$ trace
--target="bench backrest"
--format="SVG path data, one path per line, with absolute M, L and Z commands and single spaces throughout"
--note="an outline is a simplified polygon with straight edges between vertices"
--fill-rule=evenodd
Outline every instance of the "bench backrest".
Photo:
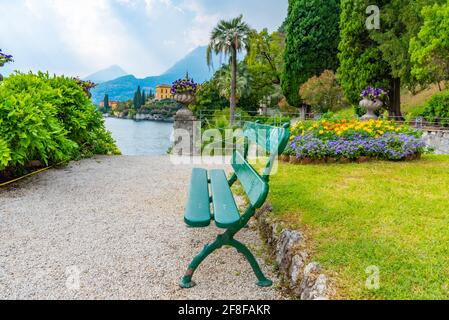
M 247 122 L 244 127 L 243 134 L 245 139 L 243 155 L 239 150 L 234 150 L 232 165 L 235 173 L 247 195 L 253 208 L 260 208 L 264 203 L 268 195 L 269 189 L 269 178 L 278 155 L 282 154 L 289 141 L 290 135 L 290 125 L 287 124 L 280 128 L 256 123 Z M 262 176 L 248 163 L 248 152 L 251 144 L 256 144 L 260 150 L 264 150 L 268 160 Z

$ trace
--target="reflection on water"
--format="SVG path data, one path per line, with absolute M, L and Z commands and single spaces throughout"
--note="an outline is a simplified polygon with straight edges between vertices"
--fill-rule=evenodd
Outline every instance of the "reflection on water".
M 170 139 L 173 132 L 173 124 L 171 123 L 144 121 L 140 122 L 136 122 L 132 120 L 128 120 L 112 118 L 106 118 L 105 120 L 107 129 L 112 132 L 114 138 L 123 155 L 165 155 L 171 144 Z

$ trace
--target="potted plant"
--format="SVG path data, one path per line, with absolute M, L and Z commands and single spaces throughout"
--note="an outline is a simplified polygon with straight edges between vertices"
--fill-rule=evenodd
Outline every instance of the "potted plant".
M 362 91 L 361 96 L 360 106 L 366 109 L 367 113 L 360 119 L 364 121 L 369 120 L 377 120 L 378 118 L 375 113 L 379 109 L 383 106 L 385 102 L 388 98 L 388 92 L 383 88 L 374 88 L 370 87 Z
M 3 53 L 1 49 L 0 50 L 0 67 L 3 67 L 6 63 L 13 62 L 13 57 L 14 56 Z M 0 82 L 3 81 L 3 77 L 0 73 Z
M 176 81 L 172 84 L 171 93 L 176 101 L 181 104 L 186 108 L 195 101 L 195 95 L 198 88 L 198 84 L 193 81 L 193 79 L 189 79 L 188 73 L 185 79 L 180 79 Z

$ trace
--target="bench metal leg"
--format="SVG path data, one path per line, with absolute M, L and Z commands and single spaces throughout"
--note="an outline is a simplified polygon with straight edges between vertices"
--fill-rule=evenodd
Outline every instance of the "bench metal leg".
M 211 244 L 206 245 L 202 252 L 198 256 L 194 258 L 187 271 L 185 275 L 182 279 L 180 283 L 180 287 L 185 289 L 189 289 L 194 287 L 197 284 L 191 280 L 196 270 L 205 259 L 211 254 L 215 251 L 221 248 L 225 244 L 221 236 L 219 236 L 216 241 Z
M 258 279 L 257 285 L 261 287 L 268 287 L 272 286 L 273 282 L 265 277 L 257 261 L 254 256 L 246 246 L 240 242 L 234 239 L 230 239 L 230 245 L 235 248 L 242 254 L 246 257 Z

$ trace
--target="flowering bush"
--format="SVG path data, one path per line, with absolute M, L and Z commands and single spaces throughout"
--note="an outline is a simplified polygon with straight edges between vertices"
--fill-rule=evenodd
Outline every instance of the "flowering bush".
M 9 62 L 13 62 L 14 60 L 13 61 L 13 57 L 14 56 L 3 53 L 1 49 L 0 50 L 0 65 L 2 65 Z
M 384 101 L 389 99 L 388 91 L 383 88 L 374 88 L 370 87 L 362 91 L 361 96 L 362 99 L 368 99 L 373 101 L 375 100 L 379 100 Z
M 364 122 L 353 120 L 325 120 L 318 122 L 300 122 L 293 127 L 291 140 L 287 149 L 289 153 L 285 155 L 293 155 L 300 159 L 310 158 L 313 159 L 322 159 L 329 158 L 340 159 L 344 158 L 349 159 L 358 159 L 362 157 L 367 157 L 394 161 L 407 159 L 423 153 L 427 151 L 426 145 L 421 138 L 422 133 L 406 126 L 402 126 L 388 121 L 373 120 Z
M 84 89 L 83 90 L 90 98 L 90 93 L 91 89 L 95 88 L 98 85 L 93 82 L 89 80 L 87 81 L 82 80 L 78 78 L 73 78 L 80 87 Z
M 193 81 L 194 80 L 186 79 L 179 79 L 172 84 L 171 93 L 172 95 L 188 93 L 189 94 L 195 94 L 198 88 L 198 84 Z

